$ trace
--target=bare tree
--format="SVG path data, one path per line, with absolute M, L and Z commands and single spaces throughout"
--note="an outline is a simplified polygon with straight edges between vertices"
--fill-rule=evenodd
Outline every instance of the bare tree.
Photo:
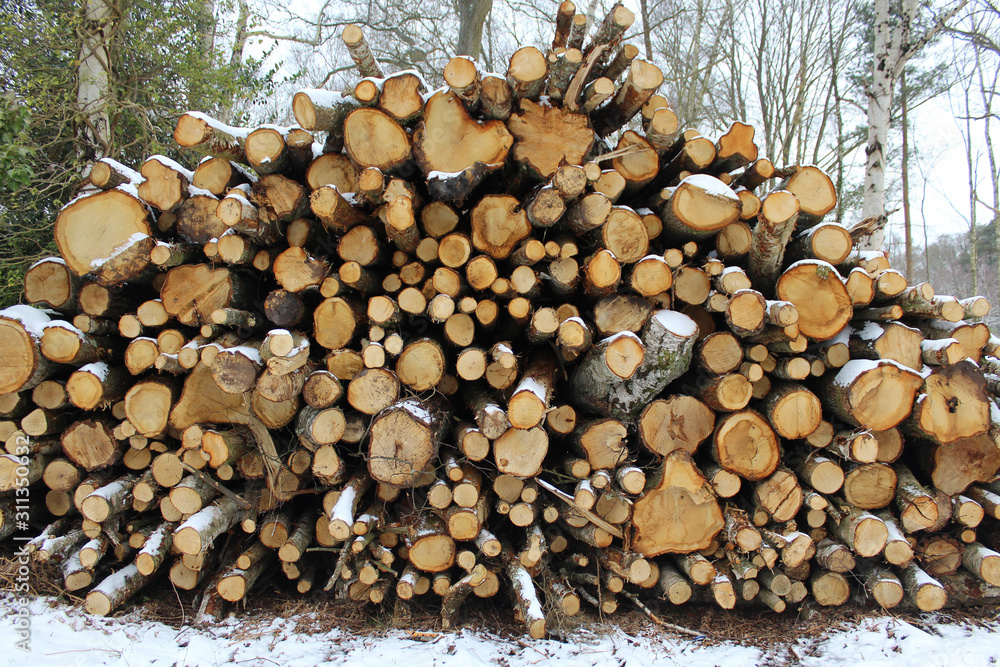
M 997 162 L 994 146 L 992 140 L 992 122 L 997 114 L 995 99 L 1000 81 L 1000 51 L 994 51 L 974 42 L 978 88 L 983 111 L 981 119 L 984 143 L 989 168 L 989 187 L 992 195 L 991 216 L 994 229 L 994 262 L 1000 261 L 1000 167 Z M 998 29 L 997 21 L 1000 15 L 992 4 L 993 13 L 987 16 L 985 25 L 979 32 L 990 39 L 989 28 Z M 997 287 L 1000 294 L 1000 282 Z M 997 278 L 1000 280 L 1000 271 Z

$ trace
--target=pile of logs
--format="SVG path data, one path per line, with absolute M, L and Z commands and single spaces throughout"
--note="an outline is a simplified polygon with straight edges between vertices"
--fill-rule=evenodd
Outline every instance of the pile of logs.
M 87 192 L 61 209 L 53 231 L 61 256 L 37 262 L 24 277 L 25 301 L 0 312 L 0 429 L 9 454 L 0 458 L 0 536 L 17 538 L 14 491 L 28 482 L 38 535 L 23 547 L 85 594 L 88 611 L 107 615 L 163 572 L 179 589 L 204 591 L 202 613 L 215 616 L 265 581 L 288 580 L 301 593 L 320 588 L 339 598 L 379 603 L 439 595 L 443 626 L 453 624 L 465 598 L 506 593 L 532 636 L 544 636 L 547 615 L 575 615 L 584 602 L 608 613 L 625 601 L 651 614 L 646 599 L 783 609 L 807 600 L 838 606 L 855 594 L 889 609 L 903 603 L 923 610 L 1000 600 L 1000 407 L 1000 340 L 978 321 L 990 308 L 985 299 L 936 295 L 928 283 L 909 285 L 882 252 L 858 250 L 850 229 L 824 219 L 837 205 L 831 179 L 815 166 L 777 166 L 758 154 L 753 127 L 738 122 L 715 140 L 683 127 L 658 91 L 663 73 L 621 40 L 634 15 L 618 4 L 588 40 L 586 20 L 569 0 L 560 6 L 552 48 L 517 50 L 505 75 L 486 73 L 465 56 L 450 60 L 437 91 L 410 70 L 385 76 L 354 25 L 342 34 L 363 78 L 348 94 L 304 89 L 294 96 L 295 127 L 231 128 L 201 113 L 185 112 L 175 127 L 178 145 L 206 155 L 194 170 L 153 155 L 135 171 L 108 158 L 94 165 Z

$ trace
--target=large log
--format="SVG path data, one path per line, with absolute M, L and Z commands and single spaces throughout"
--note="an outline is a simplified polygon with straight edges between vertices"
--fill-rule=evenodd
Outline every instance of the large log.
M 695 466 L 689 454 L 682 450 L 675 450 L 666 456 L 661 468 L 649 483 L 647 492 L 636 503 L 632 519 L 633 532 L 632 549 L 646 556 L 653 556 L 665 553 L 687 553 L 706 548 L 723 528 L 724 523 L 721 511 L 708 483 Z
M 546 102 L 537 103 L 529 99 L 521 99 L 520 112 L 511 116 L 506 124 L 515 140 L 512 153 L 513 157 L 537 178 L 548 179 L 564 164 L 581 165 L 595 143 L 594 131 L 590 129 L 587 117 L 582 114 L 574 114 Z
M 823 381 L 826 390 L 821 394 L 827 407 L 837 416 L 849 423 L 876 431 L 884 431 L 900 424 L 910 414 L 915 396 L 922 384 L 922 378 L 915 371 L 888 360 L 851 360 L 836 373 L 825 375 Z
M 386 408 L 377 414 L 372 423 L 368 456 L 368 468 L 373 480 L 384 483 L 407 488 L 429 484 L 433 479 L 433 467 L 440 445 L 448 431 L 448 416 L 445 403 L 432 401 L 423 402 L 416 399 L 405 399 Z
M 640 409 L 646 405 L 668 385 L 688 370 L 699 330 L 695 322 L 683 314 L 668 310 L 659 310 L 651 317 L 640 338 L 644 351 L 642 362 L 623 378 L 621 374 L 613 372 L 595 376 L 587 371 L 608 362 L 600 357 L 588 362 L 596 352 L 589 353 L 571 380 L 576 401 L 582 406 L 614 418 L 630 421 Z
M 481 124 L 472 119 L 462 103 L 453 93 L 441 91 L 432 95 L 425 106 L 423 119 L 413 135 L 414 157 L 426 176 L 436 171 L 447 173 L 462 172 L 479 163 L 486 165 L 498 165 L 503 163 L 513 143 L 513 138 L 503 122 L 491 121 Z
M 58 369 L 58 365 L 43 356 L 41 348 L 41 340 L 45 327 L 51 321 L 47 313 L 31 306 L 15 305 L 0 311 L 0 382 L 0 393 L 11 394 L 35 387 Z
M 795 304 L 799 314 L 798 324 L 801 334 L 813 340 L 820 341 L 832 338 L 841 331 L 854 314 L 850 298 L 840 276 L 832 265 L 818 260 L 802 260 L 788 267 L 778 279 L 776 289 L 777 298 Z
M 150 222 L 150 211 L 132 185 L 122 185 L 116 188 L 75 199 L 60 210 L 55 223 L 54 236 L 61 255 L 72 272 L 79 276 L 92 275 L 95 282 L 105 286 L 117 285 L 140 277 L 149 265 L 149 254 L 155 243 Z

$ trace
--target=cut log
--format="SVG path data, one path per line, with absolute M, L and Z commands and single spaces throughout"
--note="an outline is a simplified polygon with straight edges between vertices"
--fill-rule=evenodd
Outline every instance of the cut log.
M 449 569 L 454 563 L 457 550 L 454 540 L 448 535 L 443 522 L 435 517 L 420 517 L 403 536 L 403 540 L 407 547 L 410 562 L 419 570 L 432 573 L 442 572 Z
M 529 99 L 521 99 L 520 112 L 511 116 L 506 125 L 515 139 L 512 156 L 537 179 L 549 179 L 561 165 L 582 165 L 594 144 L 595 138 L 585 115 L 572 113 L 546 102 L 537 103 Z M 499 161 L 478 160 L 491 164 Z
M 995 586 L 1000 585 L 1000 554 L 974 541 L 974 543 L 967 545 L 962 555 L 962 561 L 966 569 L 988 584 Z
M 193 556 L 200 553 L 209 547 L 217 537 L 231 528 L 239 519 L 239 510 L 235 501 L 224 495 L 215 502 L 192 516 L 179 526 L 173 535 L 173 544 L 181 553 Z
M 427 102 L 423 120 L 414 133 L 413 139 L 414 157 L 426 176 L 436 171 L 447 173 L 463 172 L 479 163 L 485 165 L 498 165 L 503 163 L 514 140 L 503 122 L 491 121 L 481 124 L 473 120 L 458 97 L 449 91 L 436 92 Z M 484 85 L 484 90 L 489 90 L 490 85 Z
M 642 59 L 634 59 L 629 68 L 629 73 L 614 99 L 593 115 L 594 128 L 598 135 L 604 137 L 620 128 L 639 112 L 643 105 L 656 91 L 663 82 L 663 73 L 657 66 Z M 616 9 L 629 11 L 617 4 Z M 589 54 L 585 51 L 585 56 Z
M 120 444 L 112 434 L 112 430 L 105 422 L 86 420 L 72 424 L 62 435 L 61 440 L 63 451 L 69 459 L 86 470 L 90 471 L 108 467 L 117 461 L 123 453 Z
M 545 430 L 539 426 L 531 429 L 525 430 L 510 428 L 494 441 L 493 446 L 494 459 L 498 469 L 501 473 L 523 477 L 531 477 L 541 473 L 542 463 L 548 451 L 549 438 Z
M 924 535 L 918 543 L 915 552 L 916 559 L 929 575 L 934 577 L 953 574 L 962 566 L 963 558 L 964 544 L 953 538 L 941 535 Z
M 699 174 L 685 178 L 676 188 L 669 191 L 668 197 L 659 211 L 665 230 L 682 240 L 699 240 L 713 235 L 738 219 L 741 209 L 739 197 L 727 186 L 717 179 L 706 175 Z
M 472 236 L 473 245 L 479 250 L 496 259 L 506 258 L 518 243 L 530 234 L 531 228 L 525 213 L 517 199 L 504 195 L 487 195 L 473 209 L 471 214 Z
M 796 306 L 799 314 L 798 324 L 801 334 L 813 340 L 820 341 L 830 339 L 840 332 L 853 315 L 852 304 L 846 288 L 836 270 L 832 265 L 816 260 L 803 260 L 792 265 L 782 273 L 777 283 L 776 292 L 779 299 L 790 302 Z
M 803 502 L 803 492 L 794 474 L 786 468 L 779 468 L 767 478 L 757 483 L 754 488 L 753 502 L 758 507 L 762 508 L 774 522 L 782 523 L 791 520 L 798 514 Z
M 931 480 L 935 487 L 946 494 L 953 495 L 963 492 L 973 483 L 990 481 L 1000 469 L 1000 451 L 997 447 L 997 436 L 988 434 L 974 437 L 961 439 L 945 445 L 935 445 L 921 455 L 922 462 L 931 475 Z
M 877 517 L 859 509 L 851 507 L 845 507 L 843 512 L 829 512 L 829 524 L 832 533 L 838 537 L 854 552 L 863 557 L 872 557 L 882 552 L 886 545 L 889 534 L 886 524 Z
M 635 505 L 632 521 L 634 532 L 632 549 L 646 556 L 653 556 L 665 553 L 686 553 L 707 547 L 724 526 L 722 513 L 708 483 L 698 471 L 687 452 L 677 449 L 666 456 L 658 475 L 650 482 L 648 491 Z
M 515 606 L 527 627 L 530 636 L 535 639 L 545 638 L 546 632 L 546 625 L 545 616 L 533 581 L 531 576 L 514 556 L 508 553 L 504 558 L 507 574 L 511 584 L 511 591 Z
M 894 498 L 897 481 L 897 477 L 894 469 L 886 464 L 878 463 L 855 464 L 847 463 L 843 489 L 844 496 L 850 504 L 862 509 L 877 509 L 889 505 Z
M 752 481 L 762 480 L 772 474 L 778 466 L 780 459 L 779 447 L 776 435 L 766 420 L 754 411 L 747 410 L 726 415 L 720 418 L 714 431 L 712 454 L 714 459 L 724 468 Z
M 230 394 L 221 390 L 214 380 L 210 366 L 200 363 L 186 376 L 180 397 L 169 412 L 169 425 L 177 429 L 182 430 L 196 423 L 227 424 L 248 424 L 251 420 L 251 408 L 244 394 Z
M 957 440 L 981 435 L 990 428 L 989 404 L 986 398 L 986 390 L 982 375 L 971 361 L 962 360 L 954 365 L 937 367 L 924 381 L 920 396 L 916 400 L 911 415 L 904 423 L 904 427 L 919 436 L 931 439 L 943 444 L 953 443 Z
M 709 408 L 695 398 L 676 394 L 667 398 L 655 400 L 643 409 L 638 420 L 639 435 L 644 445 L 653 453 L 664 456 L 677 449 L 682 449 L 694 455 L 698 445 L 708 439 L 714 429 L 715 415 Z
M 123 512 L 131 506 L 131 496 L 132 490 L 138 478 L 132 475 L 126 475 L 95 490 L 84 499 L 80 508 L 84 517 L 94 522 L 101 523 L 113 516 Z
M 73 310 L 78 305 L 77 296 L 82 285 L 81 279 L 71 271 L 63 258 L 49 257 L 37 261 L 26 270 L 23 283 L 25 300 L 30 304 L 42 305 L 61 310 Z
M 810 577 L 810 589 L 815 600 L 820 606 L 838 606 L 843 604 L 850 598 L 850 586 L 846 578 L 840 573 L 829 571 L 817 571 Z
M 908 467 L 901 465 L 896 465 L 897 485 L 895 499 L 903 529 L 908 533 L 927 528 L 937 523 L 939 516 L 937 505 L 932 495 L 918 481 Z
M 547 61 L 541 51 L 531 45 L 519 49 L 511 56 L 506 76 L 509 85 L 515 98 L 536 98 L 541 94 L 548 71 Z
M 936 611 L 944 607 L 947 601 L 947 593 L 943 586 L 935 579 L 929 575 L 915 563 L 912 563 L 902 571 L 901 579 L 905 589 L 912 602 L 922 611 Z
M 638 133 L 630 130 L 624 132 L 617 145 L 615 151 L 624 153 L 612 161 L 613 169 L 624 178 L 623 189 L 626 194 L 636 192 L 652 181 L 657 175 L 659 171 L 659 158 L 656 151 L 649 141 Z M 676 116 L 673 123 L 676 125 Z
M 890 361 L 851 360 L 834 375 L 824 377 L 823 382 L 826 391 L 820 394 L 826 405 L 837 416 L 849 423 L 876 431 L 883 431 L 897 426 L 909 415 L 917 392 L 922 384 L 922 378 L 912 370 Z
M 361 28 L 354 24 L 348 24 L 341 33 L 341 37 L 359 72 L 364 77 L 371 77 L 380 78 L 384 77 L 382 70 L 372 54 L 367 41 Z
M 774 385 L 764 400 L 762 412 L 780 436 L 789 439 L 802 439 L 808 436 L 818 428 L 822 419 L 822 412 L 819 398 L 805 387 L 794 383 L 779 383 Z
M 256 582 L 273 561 L 274 553 L 269 551 L 245 570 L 234 567 L 220 577 L 215 587 L 222 598 L 231 602 L 236 602 L 243 599 Z
M 200 264 L 175 267 L 169 271 L 161 289 L 161 296 L 164 308 L 169 315 L 176 317 L 179 322 L 190 325 L 211 323 L 211 315 L 217 310 L 236 305 L 244 294 L 244 289 L 236 276 L 226 269 L 214 269 Z
M 391 116 L 378 109 L 361 108 L 353 111 L 348 115 L 344 123 L 344 144 L 347 152 L 355 163 L 362 168 L 375 167 L 388 174 L 403 166 L 411 156 L 411 147 L 409 135 Z
M 447 434 L 448 421 L 443 403 L 423 402 L 416 399 L 406 399 L 390 406 L 379 412 L 372 423 L 369 450 L 368 467 L 372 477 L 376 481 L 406 488 L 425 485 L 433 480 L 432 467 L 442 440 Z
M 799 228 L 812 227 L 820 223 L 825 215 L 835 208 L 837 203 L 837 193 L 831 178 L 816 166 L 792 166 L 790 175 L 784 176 L 785 180 L 778 185 L 778 189 L 784 189 L 794 194 L 800 203 Z
M 176 231 L 182 238 L 191 243 L 198 244 L 206 244 L 212 239 L 216 239 L 222 236 L 228 228 L 218 214 L 219 202 L 215 197 L 205 193 L 194 195 L 184 200 L 176 210 Z
M 749 276 L 758 290 L 770 293 L 780 274 L 786 247 L 795 228 L 799 210 L 799 203 L 796 197 L 788 191 L 776 190 L 768 194 L 761 202 L 761 209 L 757 225 L 754 227 L 749 260 Z
M 33 388 L 58 369 L 57 365 L 43 356 L 41 349 L 41 340 L 45 327 L 51 321 L 45 312 L 30 306 L 16 305 L 0 311 L 0 368 L 4 369 L 0 375 L 0 393 L 11 394 Z
M 137 593 L 149 581 L 148 577 L 139 572 L 137 567 L 133 562 L 105 579 L 87 595 L 85 606 L 88 613 L 105 617 Z
M 903 584 L 891 569 L 877 564 L 871 561 L 862 561 L 859 565 L 859 572 L 863 579 L 865 587 L 880 606 L 884 609 L 891 609 L 897 606 L 902 600 L 904 596 Z
M 139 435 L 150 437 L 155 437 L 163 433 L 167 426 L 170 414 L 179 393 L 179 383 L 163 378 L 143 381 L 134 385 L 125 395 L 125 407 L 127 416 Z
M 594 346 L 571 378 L 575 399 L 579 405 L 620 420 L 631 420 L 635 414 L 689 367 L 698 333 L 698 328 L 694 321 L 683 314 L 668 310 L 660 310 L 655 313 L 642 332 L 641 341 L 645 351 L 641 364 L 628 363 L 634 370 L 626 374 L 615 373 L 601 353 L 617 340 L 622 340 L 627 334 L 619 334 L 604 347 L 600 344 Z M 598 375 L 592 372 L 603 364 L 611 371 Z
M 520 429 L 529 429 L 539 425 L 549 407 L 553 393 L 556 368 L 555 359 L 551 356 L 542 355 L 534 358 L 527 366 L 509 401 L 507 413 L 511 426 Z
M 178 145 L 187 148 L 192 148 L 206 154 L 241 162 L 245 161 L 242 145 L 249 130 L 229 126 L 202 113 L 189 111 L 181 115 L 172 136 Z

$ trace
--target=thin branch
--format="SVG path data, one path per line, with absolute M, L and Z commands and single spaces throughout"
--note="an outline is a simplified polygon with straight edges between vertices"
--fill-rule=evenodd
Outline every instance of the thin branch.
M 904 46 L 905 50 L 895 64 L 892 74 L 893 78 L 897 79 L 901 76 L 903 68 L 908 60 L 928 43 L 937 34 L 946 27 L 947 22 L 966 6 L 969 0 L 961 0 L 957 5 L 940 16 L 930 28 L 916 41 Z

